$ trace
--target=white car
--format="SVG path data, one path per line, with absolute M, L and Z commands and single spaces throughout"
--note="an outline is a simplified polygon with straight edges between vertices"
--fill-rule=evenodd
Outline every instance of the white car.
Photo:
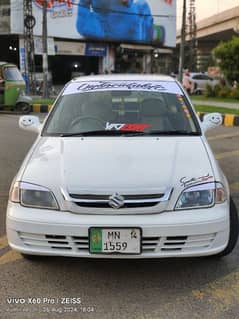
M 201 123 L 180 84 L 174 79 L 168 76 L 146 75 L 124 75 L 83 76 L 68 83 L 58 97 L 43 125 L 36 116 L 24 116 L 20 118 L 20 125 L 23 129 L 38 132 L 38 137 L 30 150 L 12 184 L 7 211 L 7 235 L 10 246 L 25 256 L 38 255 L 45 255 L 104 258 L 142 258 L 185 257 L 215 255 L 225 255 L 232 251 L 237 241 L 238 233 L 237 211 L 230 195 L 227 181 L 216 161 L 204 135 L 205 131 L 222 123 L 222 116 L 217 113 L 207 115 Z
M 204 73 L 193 73 L 191 72 L 189 77 L 191 82 L 192 82 L 192 88 L 193 86 L 192 93 L 195 94 L 199 95 L 202 94 L 206 89 L 208 84 L 210 87 L 214 88 L 216 84 L 217 85 L 219 84 L 219 80 L 211 77 Z

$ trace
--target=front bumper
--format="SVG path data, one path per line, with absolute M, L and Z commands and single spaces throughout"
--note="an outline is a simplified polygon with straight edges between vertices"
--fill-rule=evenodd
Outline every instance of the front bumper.
M 200 209 L 180 211 L 164 212 L 159 214 L 143 215 L 90 215 L 76 214 L 60 211 L 54 211 L 22 207 L 21 205 L 9 202 L 7 213 L 7 233 L 9 244 L 12 248 L 26 254 L 47 255 L 80 257 L 111 258 L 151 258 L 174 257 L 187 257 L 213 255 L 222 251 L 227 245 L 229 238 L 229 206 L 227 202 L 220 204 L 208 209 Z M 139 227 L 142 229 L 142 252 L 140 255 L 106 254 L 89 254 L 89 244 L 88 231 L 90 227 L 130 227 L 134 228 Z

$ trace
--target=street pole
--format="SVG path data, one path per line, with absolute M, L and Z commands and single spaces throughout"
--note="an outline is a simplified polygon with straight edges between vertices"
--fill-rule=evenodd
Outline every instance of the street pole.
M 43 77 L 43 98 L 48 98 L 48 63 L 47 36 L 47 0 L 43 0 L 43 6 L 42 17 L 43 15 L 42 22 L 42 59 Z
M 186 31 L 186 0 L 183 0 L 183 11 L 182 20 L 181 37 L 180 51 L 179 62 L 179 81 L 182 82 L 183 75 L 184 63 L 184 54 Z

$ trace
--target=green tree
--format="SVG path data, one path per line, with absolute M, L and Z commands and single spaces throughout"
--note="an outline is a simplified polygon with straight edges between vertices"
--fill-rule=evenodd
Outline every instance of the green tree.
M 239 81 L 239 37 L 233 37 L 232 40 L 225 42 L 221 42 L 213 51 L 213 53 L 218 62 L 219 67 L 220 67 L 228 81 L 231 83 L 236 80 L 238 83 Z

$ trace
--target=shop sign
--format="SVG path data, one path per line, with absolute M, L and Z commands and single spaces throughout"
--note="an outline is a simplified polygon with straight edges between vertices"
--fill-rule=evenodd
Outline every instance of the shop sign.
M 42 37 L 35 36 L 34 39 L 34 44 L 35 54 L 38 55 L 42 55 L 43 53 L 43 49 Z M 55 55 L 55 48 L 54 39 L 49 37 L 48 36 L 47 43 L 47 54 L 50 55 Z
M 24 41 L 23 39 L 19 39 L 19 60 L 20 70 L 22 74 L 26 74 L 26 56 L 25 52 Z
M 56 40 L 55 43 L 56 54 L 59 55 L 77 55 L 77 56 L 81 55 L 81 56 L 85 55 L 85 50 L 86 44 L 82 42 L 78 42 L 62 41 Z
M 106 56 L 107 48 L 106 46 L 98 44 L 91 43 L 87 43 L 86 46 L 85 55 L 90 56 Z

